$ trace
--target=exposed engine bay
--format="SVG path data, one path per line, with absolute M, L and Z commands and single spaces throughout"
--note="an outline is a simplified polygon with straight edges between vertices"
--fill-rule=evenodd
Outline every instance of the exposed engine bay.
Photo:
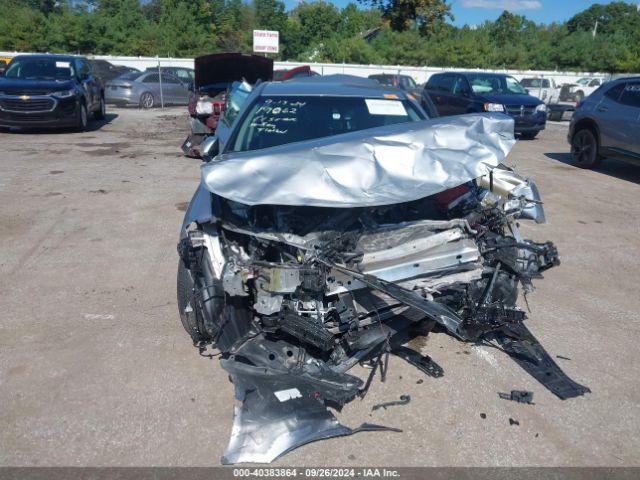
M 443 370 L 427 358 L 403 346 L 414 332 L 444 331 L 462 341 L 496 345 L 561 400 L 582 395 L 590 390 L 567 377 L 524 324 L 526 313 L 517 304 L 520 288 L 525 295 L 533 291 L 533 281 L 561 262 L 553 242 L 538 243 L 521 237 L 518 221 L 546 222 L 537 186 L 500 163 L 513 144 L 513 134 L 504 134 L 505 120 L 471 116 L 446 122 L 450 136 L 468 142 L 451 159 L 451 146 L 434 148 L 443 141 L 430 135 L 446 121 L 427 122 L 424 127 L 393 126 L 388 137 L 366 133 L 347 136 L 348 142 L 307 145 L 306 171 L 328 171 L 338 152 L 363 164 L 350 170 L 358 173 L 373 162 L 371 187 L 362 188 L 362 182 L 348 189 L 330 175 L 316 182 L 310 194 L 300 182 L 299 172 L 287 167 L 285 151 L 263 163 L 264 154 L 222 157 L 201 169 L 203 180 L 188 210 L 179 244 L 178 303 L 183 324 L 202 353 L 211 345 L 219 350 L 221 366 L 228 372 L 242 407 L 236 407 L 232 436 L 221 463 L 268 462 L 299 446 L 318 439 L 389 428 L 366 423 L 354 429 L 341 425 L 327 407 L 339 409 L 348 401 L 365 395 L 378 371 L 384 382 L 390 353 L 396 355 L 432 377 L 442 376 Z M 399 159 L 402 153 L 416 165 L 408 165 L 413 175 L 403 180 L 396 165 L 382 173 L 390 155 Z M 301 198 L 293 205 L 237 201 L 255 197 L 256 187 L 263 180 L 263 198 Z M 249 164 L 259 181 L 246 189 L 231 172 Z M 365 381 L 348 373 L 353 366 L 366 362 L 373 368 Z M 402 190 L 388 188 L 394 181 L 415 182 L 415 188 Z M 342 197 L 364 206 L 334 207 Z M 290 147 L 291 156 L 305 149 L 305 144 Z M 419 164 L 431 162 L 421 181 Z M 261 164 L 270 165 L 270 173 L 258 171 Z M 403 196 L 408 201 L 386 202 Z M 420 138 L 436 138 L 419 144 Z M 279 159 L 284 173 L 278 172 Z

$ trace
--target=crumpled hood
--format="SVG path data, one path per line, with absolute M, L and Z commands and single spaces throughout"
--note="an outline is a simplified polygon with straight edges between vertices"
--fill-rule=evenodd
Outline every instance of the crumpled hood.
M 375 206 L 408 202 L 435 194 L 487 174 L 504 160 L 515 142 L 513 120 L 502 114 L 470 114 L 461 116 L 399 124 L 248 152 L 224 154 L 201 167 L 202 183 L 210 192 L 246 205 L 270 204 L 295 206 L 348 207 Z

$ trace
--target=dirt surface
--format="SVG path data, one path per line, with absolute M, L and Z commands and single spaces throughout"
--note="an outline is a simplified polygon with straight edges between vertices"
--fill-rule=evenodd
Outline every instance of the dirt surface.
M 178 149 L 188 130 L 183 108 L 152 112 L 112 109 L 107 121 L 84 133 L 0 133 L 0 465 L 138 465 L 216 465 L 225 448 L 232 425 L 233 390 L 218 362 L 200 357 L 183 330 L 178 317 L 175 290 L 177 234 L 185 208 L 198 183 L 200 161 L 184 158 Z M 464 344 L 442 333 L 414 339 L 409 346 L 433 358 L 445 371 L 443 378 L 429 378 L 402 361 L 392 357 L 386 384 L 376 380 L 364 401 L 351 401 L 337 417 L 351 427 L 366 421 L 401 428 L 403 433 L 377 432 L 319 442 L 300 448 L 277 461 L 275 465 L 504 466 L 615 466 L 640 464 L 640 403 L 638 346 L 640 299 L 640 168 L 609 160 L 597 172 L 572 168 L 567 155 L 566 124 L 553 124 L 535 140 L 518 142 L 508 160 L 522 173 L 536 178 L 544 200 L 549 224 L 536 226 L 523 222 L 524 233 L 540 240 L 552 239 L 558 246 L 564 264 L 548 272 L 529 298 L 531 313 L 528 325 L 571 377 L 592 389 L 591 395 L 560 402 L 498 350 Z M 498 399 L 498 393 L 514 389 L 533 390 L 535 406 Z M 412 397 L 409 404 L 372 410 L 373 405 L 400 399 L 400 394 Z

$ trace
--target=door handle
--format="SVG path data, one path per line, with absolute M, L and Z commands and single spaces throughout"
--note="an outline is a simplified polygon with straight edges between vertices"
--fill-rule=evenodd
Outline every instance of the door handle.
M 602 106 L 600 106 L 596 108 L 597 111 L 602 112 L 606 112 L 608 111 L 608 107 Z

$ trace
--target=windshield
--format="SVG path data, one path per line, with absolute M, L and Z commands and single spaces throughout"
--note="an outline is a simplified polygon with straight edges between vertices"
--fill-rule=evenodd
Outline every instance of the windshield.
M 483 74 L 469 74 L 467 77 L 474 93 L 482 94 L 487 93 L 494 94 L 494 93 L 517 94 L 526 94 L 526 91 L 514 77 L 501 75 Z
M 585 86 L 589 83 L 590 79 L 588 78 L 582 78 L 575 82 L 579 85 Z
M 296 142 L 320 138 L 376 127 L 420 120 L 424 116 L 406 100 L 377 99 L 356 97 L 300 96 L 265 96 L 259 98 L 247 114 L 229 151 L 251 151 Z
M 71 62 L 67 60 L 61 60 L 53 58 L 15 58 L 10 64 L 5 73 L 5 77 L 17 79 L 34 79 L 57 80 L 67 80 L 73 77 L 75 73 Z

